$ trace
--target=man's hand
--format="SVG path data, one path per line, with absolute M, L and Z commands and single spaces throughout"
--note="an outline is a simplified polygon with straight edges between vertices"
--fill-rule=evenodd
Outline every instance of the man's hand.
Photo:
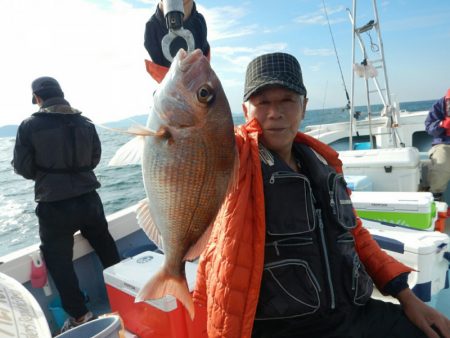
M 450 117 L 446 117 L 445 119 L 440 122 L 440 125 L 441 127 L 446 129 L 446 135 L 449 136 L 450 136 Z
M 441 337 L 450 338 L 450 320 L 436 310 L 427 305 L 422 301 L 408 288 L 401 291 L 397 296 L 397 298 L 400 302 L 406 315 L 410 321 L 426 334 L 428 338 L 439 338 Z

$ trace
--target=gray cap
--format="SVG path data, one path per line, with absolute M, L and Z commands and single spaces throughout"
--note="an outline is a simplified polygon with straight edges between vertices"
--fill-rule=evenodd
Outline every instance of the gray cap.
M 301 68 L 297 59 L 292 55 L 284 53 L 271 53 L 259 56 L 250 62 L 247 68 L 244 91 L 244 102 L 248 100 L 251 96 L 266 86 L 279 86 L 287 88 L 301 95 L 305 95 L 306 97 L 307 92 L 303 82 Z

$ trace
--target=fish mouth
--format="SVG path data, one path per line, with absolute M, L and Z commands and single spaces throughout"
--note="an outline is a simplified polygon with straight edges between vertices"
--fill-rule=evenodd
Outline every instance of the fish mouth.
M 182 48 L 177 54 L 179 61 L 179 67 L 182 72 L 186 72 L 191 66 L 203 57 L 203 52 L 199 49 L 197 49 L 190 53 L 188 53 L 184 50 Z

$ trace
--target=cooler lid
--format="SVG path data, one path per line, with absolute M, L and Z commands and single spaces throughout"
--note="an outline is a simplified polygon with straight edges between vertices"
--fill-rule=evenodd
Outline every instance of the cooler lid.
M 351 199 L 355 209 L 360 210 L 371 210 L 403 212 L 429 213 L 433 210 L 431 206 L 434 201 L 431 192 L 370 192 L 356 191 L 351 193 Z
M 361 167 L 365 168 L 372 167 L 378 167 L 387 165 L 395 168 L 400 167 L 415 168 L 418 166 L 420 157 L 418 150 L 413 147 L 407 147 L 403 148 L 375 149 L 362 150 L 339 151 L 339 157 L 343 163 L 343 167 Z
M 104 270 L 104 275 L 105 283 L 114 287 L 134 297 L 135 297 L 143 285 L 163 266 L 164 260 L 164 255 L 151 251 L 147 251 L 122 261 Z M 165 311 L 170 311 L 176 308 L 176 299 L 169 295 L 159 300 L 145 301 L 150 304 L 159 308 Z M 185 269 L 189 290 L 192 292 L 195 286 L 197 268 L 197 264 L 189 262 L 185 262 Z
M 406 252 L 412 253 L 420 255 L 437 254 L 443 251 L 449 251 L 450 245 L 450 241 L 449 236 L 443 233 L 434 231 L 426 231 L 401 227 L 396 225 L 388 225 L 379 222 L 366 220 L 364 218 L 363 223 L 365 228 L 371 233 L 374 238 L 382 248 L 391 251 L 397 252 L 402 254 Z

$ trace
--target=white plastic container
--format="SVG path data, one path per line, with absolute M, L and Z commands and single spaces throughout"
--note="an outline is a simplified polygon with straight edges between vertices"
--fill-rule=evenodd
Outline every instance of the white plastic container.
M 343 163 L 343 167 L 344 175 L 352 175 L 367 176 L 373 184 L 373 191 L 417 191 L 420 180 L 419 155 L 418 149 L 411 147 L 406 148 L 376 149 L 345 151 L 339 152 L 339 157 Z
M 377 222 L 363 220 L 364 227 L 369 231 L 380 246 L 384 250 L 390 255 L 406 265 L 416 270 L 409 273 L 408 284 L 415 294 L 424 301 L 430 301 L 432 296 L 436 294 L 441 290 L 449 287 L 447 277 L 447 273 L 449 262 L 444 257 L 444 253 L 449 251 L 450 240 L 447 234 L 439 232 L 433 232 L 416 230 L 393 226 L 387 226 Z
M 353 191 L 372 191 L 373 189 L 373 185 L 369 178 L 367 176 L 351 175 L 345 175 L 345 180 L 349 189 Z
M 351 199 L 354 207 L 361 218 L 390 223 L 413 228 L 433 231 L 435 226 L 435 221 L 437 218 L 437 213 L 433 196 L 430 192 L 370 192 L 356 191 L 351 194 Z
M 116 288 L 133 297 L 135 297 L 143 285 L 149 280 L 152 275 L 158 271 L 163 264 L 164 260 L 164 255 L 155 252 L 147 251 L 142 253 L 117 264 L 104 270 L 105 283 Z M 176 299 L 169 295 L 163 298 L 145 302 L 165 312 L 169 312 L 177 308 L 177 304 Z M 195 280 L 197 264 L 186 262 L 186 275 L 190 291 L 193 291 L 195 284 Z
M 188 336 L 188 330 L 193 330 L 191 320 L 187 321 L 188 314 L 184 307 L 175 297 L 168 295 L 159 299 L 135 303 L 135 298 L 140 289 L 161 267 L 164 261 L 164 255 L 150 251 L 146 251 L 117 264 L 104 270 L 104 277 L 107 291 L 112 311 L 119 313 L 124 323 L 127 330 L 143 337 L 177 337 L 182 338 Z M 189 290 L 193 291 L 195 284 L 197 264 L 186 262 L 185 269 Z M 201 335 L 195 335 L 194 336 L 201 337 Z

